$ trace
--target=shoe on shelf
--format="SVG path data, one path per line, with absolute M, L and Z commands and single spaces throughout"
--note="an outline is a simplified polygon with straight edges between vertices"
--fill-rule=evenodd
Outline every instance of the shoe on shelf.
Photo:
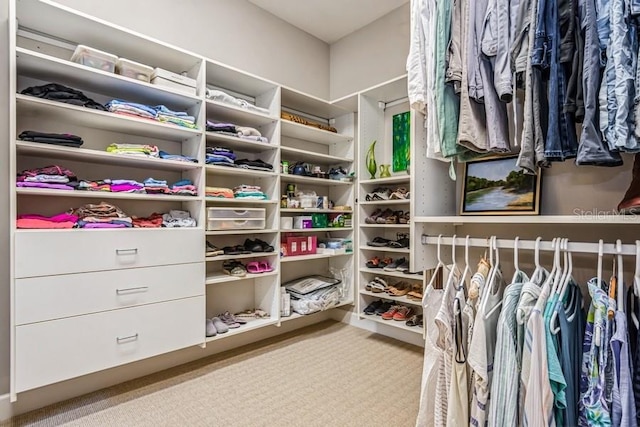
M 376 236 L 373 240 L 369 241 L 367 241 L 367 245 L 369 246 L 376 247 L 384 247 L 389 245 L 390 240 L 382 237 Z
M 406 263 L 406 259 L 403 257 L 401 257 L 388 264 L 384 267 L 384 271 L 397 271 L 398 267 L 403 264 Z
M 274 252 L 274 247 L 266 242 L 256 238 L 254 241 L 262 247 L 262 252 Z
M 214 327 L 216 328 L 217 332 L 221 334 L 229 331 L 229 327 L 218 317 L 214 317 L 211 319 L 211 323 L 212 321 Z
M 219 315 L 218 318 L 231 329 L 235 329 L 240 327 L 242 325 L 238 322 L 237 322 L 235 317 L 228 311 L 224 313 Z
M 397 266 L 396 270 L 400 272 L 404 272 L 404 271 L 409 269 L 409 263 L 407 259 L 406 261 Z
M 423 315 L 413 315 L 407 320 L 405 324 L 408 326 L 412 327 L 417 326 L 422 327 L 423 319 Z
M 392 306 L 393 305 L 392 302 L 388 301 L 385 301 L 387 302 L 383 302 L 376 310 L 375 308 L 375 314 L 379 316 L 388 311 Z
M 369 259 L 366 263 L 366 267 L 369 268 L 379 268 L 380 266 L 380 259 L 376 256 L 372 257 L 374 258 Z
M 261 245 L 256 241 L 250 239 L 246 239 L 243 246 L 246 251 L 255 252 L 262 252 L 262 245 Z
M 371 302 L 364 310 L 364 314 L 368 315 L 372 315 L 375 313 L 376 309 L 380 307 L 383 303 L 382 300 L 378 300 Z
M 223 272 L 229 275 L 236 277 L 245 277 L 247 273 L 246 267 L 241 263 L 235 260 L 230 260 L 223 263 Z
M 634 155 L 634 161 L 631 180 L 630 184 L 622 200 L 617 207 L 618 211 L 623 214 L 635 214 L 640 213 L 640 152 Z
M 405 306 L 401 306 L 398 310 L 393 316 L 393 320 L 398 321 L 405 321 L 410 317 L 413 312 L 412 308 Z
M 208 241 L 206 241 L 206 254 L 205 252 L 206 257 L 212 257 L 222 255 L 224 254 L 224 251 L 221 249 L 212 244 Z
M 371 215 L 365 218 L 365 223 L 368 224 L 377 224 L 377 218 L 383 213 L 382 209 L 376 209 Z
M 392 320 L 395 315 L 402 307 L 403 306 L 396 305 L 392 305 L 387 311 L 381 314 L 382 319 L 385 320 Z
M 206 337 L 212 337 L 217 335 L 217 330 L 213 323 L 211 319 L 206 319 Z

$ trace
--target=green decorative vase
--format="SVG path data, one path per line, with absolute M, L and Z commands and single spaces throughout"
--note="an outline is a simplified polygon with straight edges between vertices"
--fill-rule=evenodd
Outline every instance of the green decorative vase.
M 375 179 L 375 175 L 377 170 L 377 164 L 375 158 L 375 146 L 377 141 L 374 140 L 367 151 L 365 160 L 368 172 L 371 174 L 370 179 Z
M 390 166 L 392 165 L 387 164 L 384 164 L 380 165 L 380 178 L 384 178 L 391 177 Z

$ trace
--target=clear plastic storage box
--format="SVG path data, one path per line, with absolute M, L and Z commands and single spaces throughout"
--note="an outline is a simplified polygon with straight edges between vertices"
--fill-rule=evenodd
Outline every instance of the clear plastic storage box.
M 214 208 L 207 208 L 207 230 L 214 230 L 252 229 L 264 229 L 266 222 L 266 210 L 263 208 L 253 208 L 239 209 L 216 207 Z
M 118 57 L 115 55 L 105 52 L 83 45 L 78 45 L 75 50 L 71 58 L 71 61 L 77 63 L 90 67 L 113 73 L 115 71 L 115 67 Z
M 116 73 L 129 78 L 136 80 L 143 81 L 149 83 L 151 80 L 151 76 L 153 72 L 153 68 L 146 65 L 123 58 L 119 58 L 116 63 Z

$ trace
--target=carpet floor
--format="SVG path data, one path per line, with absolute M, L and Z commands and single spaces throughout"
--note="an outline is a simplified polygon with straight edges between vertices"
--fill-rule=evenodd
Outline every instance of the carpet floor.
M 209 357 L 30 412 L 1 423 L 1 427 L 26 426 L 232 426 L 246 427 L 253 426 L 392 426 L 403 427 L 414 426 L 418 409 L 423 357 L 421 348 L 334 321 L 327 321 Z

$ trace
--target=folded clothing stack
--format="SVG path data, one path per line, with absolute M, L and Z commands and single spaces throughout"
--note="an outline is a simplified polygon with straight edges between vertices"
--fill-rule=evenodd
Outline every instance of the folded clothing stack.
M 87 97 L 83 92 L 55 83 L 51 83 L 45 85 L 29 87 L 20 92 L 22 94 L 69 104 L 94 109 L 105 111 L 108 109 L 103 106 L 92 99 Z
M 161 159 L 178 161 L 187 162 L 198 163 L 198 159 L 190 156 L 175 154 L 170 154 L 164 151 L 160 150 L 159 152 L 159 156 Z
M 268 109 L 256 106 L 245 100 L 240 98 L 237 98 L 222 91 L 217 89 L 211 89 L 207 88 L 206 93 L 206 97 L 212 100 L 246 109 L 252 111 L 264 114 L 269 115 L 270 113 Z
M 269 198 L 263 193 L 260 186 L 250 185 L 243 185 L 238 186 L 233 189 L 235 198 L 257 200 L 265 200 Z
M 265 162 L 260 159 L 253 160 L 245 159 L 235 160 L 235 165 L 241 168 L 255 170 L 266 171 L 273 172 L 273 165 Z
M 112 191 L 111 187 L 111 183 L 104 180 L 91 181 L 85 180 L 81 180 L 78 184 L 77 189 L 84 191 L 99 191 L 110 192 Z
M 163 215 L 163 227 L 174 228 L 196 227 L 196 223 L 195 219 L 190 216 L 189 212 L 180 210 L 171 210 L 170 212 Z
M 158 213 L 154 213 L 147 217 L 135 217 L 137 216 L 132 217 L 133 227 L 140 228 L 159 228 L 163 226 L 163 214 Z
M 35 131 L 23 131 L 18 135 L 18 139 L 26 141 L 72 147 L 78 148 L 83 145 L 83 141 L 81 137 L 71 134 L 44 133 Z
M 109 145 L 105 150 L 110 153 L 117 154 L 133 156 L 159 158 L 159 150 L 157 146 L 153 145 L 141 144 L 114 143 Z
M 149 194 L 164 194 L 169 193 L 169 187 L 166 180 L 159 180 L 149 177 L 143 181 L 145 192 Z
M 68 169 L 55 165 L 40 168 L 24 170 L 17 175 L 17 187 L 26 187 L 45 188 L 63 190 L 73 190 L 77 184 L 77 178 L 75 174 Z
M 78 228 L 128 228 L 133 227 L 133 222 L 131 217 L 124 213 L 121 209 L 114 205 L 103 202 L 97 204 L 87 204 L 79 208 L 73 210 L 73 214 L 79 217 L 77 224 Z
M 171 185 L 169 189 L 170 194 L 180 195 L 184 195 L 197 196 L 197 187 L 193 185 L 193 181 L 188 179 L 184 179 Z
M 234 198 L 234 191 L 229 188 L 215 187 L 207 186 L 205 188 L 205 193 L 206 197 L 225 198 Z
M 195 117 L 189 115 L 185 112 L 172 111 L 163 105 L 153 106 L 115 99 L 106 104 L 107 110 L 114 113 L 150 119 L 172 124 L 193 129 L 196 128 L 195 121 Z
M 53 216 L 46 216 L 34 214 L 30 214 L 18 215 L 16 222 L 16 227 L 19 229 L 69 229 L 75 227 L 78 220 L 78 216 L 67 213 L 61 213 Z
M 266 143 L 269 143 L 269 139 L 265 137 L 256 129 L 252 127 L 239 126 L 229 123 L 218 123 L 208 120 L 206 121 L 206 130 L 212 132 L 254 141 Z
M 206 147 L 206 158 L 205 160 L 207 164 L 227 166 L 234 166 L 235 162 L 236 156 L 232 150 L 227 148 L 221 147 Z

